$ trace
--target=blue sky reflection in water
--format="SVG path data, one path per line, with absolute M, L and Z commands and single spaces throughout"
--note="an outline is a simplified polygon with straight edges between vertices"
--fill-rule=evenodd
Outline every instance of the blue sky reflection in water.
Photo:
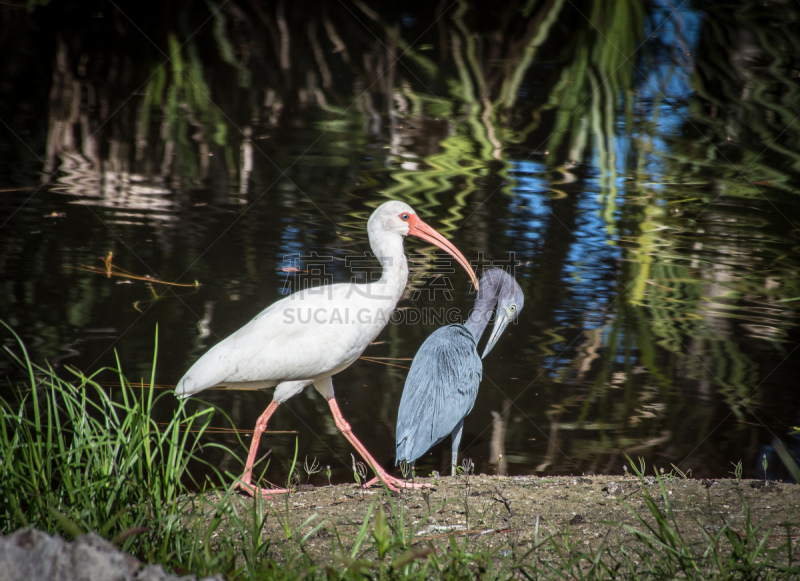
M 461 2 L 448 11 L 423 3 L 404 3 L 402 10 L 371 3 L 327 4 L 310 18 L 302 5 L 276 4 L 257 14 L 250 4 L 231 0 L 208 26 L 208 6 L 160 7 L 159 19 L 123 2 L 120 7 L 157 45 L 113 18 L 106 5 L 48 6 L 4 13 L 0 101 L 0 187 L 3 215 L 1 316 L 24 337 L 35 360 L 92 371 L 114 363 L 115 348 L 131 381 L 149 375 L 155 326 L 159 324 L 158 384 L 172 386 L 198 356 L 294 287 L 308 283 L 321 262 L 326 281 L 365 280 L 376 272 L 364 229 L 371 210 L 390 197 L 407 202 L 478 264 L 512 260 L 526 297 L 525 311 L 484 363 L 485 377 L 474 411 L 466 420 L 462 449 L 481 472 L 518 474 L 621 473 L 625 453 L 665 468 L 675 463 L 699 476 L 724 476 L 740 458 L 752 477 L 776 437 L 798 450 L 791 428 L 800 423 L 797 391 L 800 291 L 798 50 L 793 41 L 800 7 L 767 2 L 746 10 L 746 3 L 681 4 L 676 12 L 668 3 L 536 2 L 501 8 Z M 473 301 L 465 274 L 412 257 L 413 285 L 398 305 L 400 324 L 390 324 L 357 364 L 333 378 L 342 411 L 381 463 L 393 465 L 395 419 L 407 366 L 418 348 L 450 308 L 466 317 Z M 338 480 L 350 479 L 349 446 L 338 434 L 322 399 L 311 390 L 280 408 L 269 429 L 298 432 L 299 452 L 331 466 Z M 248 431 L 270 399 L 268 393 L 208 391 L 202 395 Z M 87 272 L 111 251 L 120 268 L 168 281 L 203 284 L 197 291 Z M 266 435 L 262 449 L 272 449 L 268 479 L 282 483 L 296 435 Z M 423 473 L 449 465 L 446 443 L 419 461 Z M 408 256 L 431 251 L 421 241 L 407 240 Z M 769 463 L 772 477 L 786 477 L 776 455 Z M 213 459 L 234 474 L 240 469 L 228 456 Z M 211 436 L 233 448 L 237 439 L 229 432 Z M 166 418 L 175 402 L 166 397 L 162 412 Z M 1 370 L 13 378 L 16 372 L 4 359 Z M 166 66 L 162 52 L 177 55 Z

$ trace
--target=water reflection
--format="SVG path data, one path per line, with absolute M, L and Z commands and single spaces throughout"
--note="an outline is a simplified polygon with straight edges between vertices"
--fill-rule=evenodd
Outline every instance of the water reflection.
M 156 322 L 160 332 L 159 382 L 173 384 L 199 355 L 285 293 L 314 254 L 332 258 L 326 267 L 334 281 L 349 280 L 355 256 L 369 267 L 365 222 L 372 209 L 389 197 L 407 202 L 480 265 L 513 259 L 527 307 L 501 351 L 489 355 L 478 403 L 466 423 L 462 448 L 482 472 L 525 473 L 620 472 L 626 452 L 668 468 L 671 461 L 700 475 L 723 476 L 740 457 L 753 475 L 758 454 L 797 422 L 798 265 L 798 53 L 792 32 L 799 8 L 775 3 L 675 6 L 667 3 L 537 2 L 498 8 L 469 3 L 404 4 L 401 10 L 369 3 L 245 3 L 159 6 L 157 18 L 136 5 L 54 6 L 4 11 L 2 113 L 3 269 L 2 316 L 26 339 L 34 357 L 89 370 L 113 363 L 116 348 L 130 377 L 148 377 Z M 374 434 L 371 450 L 385 464 L 393 463 L 394 421 L 409 359 L 438 324 L 389 325 L 361 361 L 336 377 L 337 396 L 357 435 Z M 316 455 L 341 480 L 349 477 L 349 449 L 337 434 L 324 402 L 312 390 L 275 416 L 275 431 L 298 430 L 301 454 Z M 407 290 L 399 308 L 457 308 L 466 316 L 472 301 L 464 273 L 454 273 L 445 294 Z M 145 282 L 110 279 L 80 270 L 113 252 L 120 267 L 139 275 L 203 286 L 195 293 L 153 291 Z M 227 410 L 236 426 L 251 427 L 269 395 L 209 391 L 207 400 Z M 269 479 L 281 482 L 294 434 L 266 436 L 273 451 Z M 420 462 L 422 471 L 445 468 L 449 462 L 445 445 Z M 431 281 L 438 272 L 430 261 L 411 260 L 414 279 Z M 408 255 L 430 252 L 418 241 L 407 241 Z M 229 433 L 219 439 L 234 447 L 238 440 Z

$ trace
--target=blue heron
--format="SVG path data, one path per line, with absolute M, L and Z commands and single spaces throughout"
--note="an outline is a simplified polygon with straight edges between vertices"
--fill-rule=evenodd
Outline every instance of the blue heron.
M 491 267 L 483 274 L 473 310 L 465 324 L 453 324 L 438 329 L 426 339 L 413 360 L 404 388 L 398 413 L 396 436 L 396 464 L 405 461 L 412 464 L 429 449 L 450 435 L 452 439 L 452 458 L 451 469 L 455 475 L 459 444 L 461 439 L 464 420 L 474 405 L 482 375 L 482 359 L 489 353 L 508 324 L 516 318 L 524 303 L 523 292 L 513 277 L 501 269 Z M 496 317 L 493 330 L 481 357 L 478 353 L 478 343 L 493 313 Z

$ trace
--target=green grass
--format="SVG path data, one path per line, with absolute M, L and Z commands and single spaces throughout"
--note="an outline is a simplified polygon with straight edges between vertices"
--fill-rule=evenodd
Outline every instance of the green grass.
M 214 478 L 196 483 L 188 470 L 190 463 L 202 462 L 203 435 L 216 411 L 211 407 L 189 414 L 181 402 L 166 426 L 153 420 L 160 397 L 173 397 L 170 392 L 155 398 L 152 377 L 150 389 L 134 390 L 117 368 L 120 385 L 111 390 L 74 369 L 68 379 L 60 378 L 51 368 L 33 365 L 18 337 L 18 357 L 6 350 L 26 373 L 28 379 L 15 386 L 18 396 L 14 401 L 0 400 L 0 533 L 7 534 L 28 525 L 69 538 L 92 530 L 146 562 L 156 562 L 177 573 L 222 574 L 228 579 L 255 580 L 278 579 L 530 579 L 597 580 L 736 579 L 749 580 L 792 579 L 800 575 L 800 565 L 796 564 L 790 525 L 782 533 L 754 523 L 745 507 L 744 530 L 738 532 L 725 525 L 690 538 L 678 525 L 661 475 L 655 476 L 660 491 L 655 497 L 642 485 L 646 509 L 639 514 L 627 504 L 636 524 L 609 523 L 608 542 L 595 550 L 577 543 L 568 531 L 540 536 L 538 518 L 531 542 L 518 543 L 511 534 L 501 547 L 470 536 L 418 541 L 418 533 L 429 523 L 423 518 L 412 524 L 404 499 L 384 494 L 362 503 L 364 515 L 353 533 L 345 534 L 337 523 L 327 522 L 314 515 L 299 523 L 290 522 L 291 497 L 255 502 L 230 489 L 234 475 L 217 473 L 211 465 L 204 468 Z M 310 549 L 309 540 L 318 536 L 324 526 L 330 532 L 330 549 L 322 555 Z M 266 524 L 278 524 L 279 537 L 265 537 Z M 644 482 L 644 466 L 631 464 Z M 442 506 L 428 506 L 431 515 Z M 290 475 L 298 463 L 295 454 Z
M 212 408 L 188 415 L 182 404 L 167 425 L 159 425 L 152 416 L 160 398 L 173 396 L 167 393 L 155 398 L 152 379 L 150 389 L 134 390 L 119 371 L 120 386 L 112 390 L 103 387 L 92 377 L 70 369 L 71 379 L 62 379 L 50 368 L 33 365 L 17 335 L 9 328 L 17 340 L 22 356 L 15 356 L 11 350 L 5 350 L 27 374 L 28 383 L 17 387 L 18 398 L 14 401 L 0 400 L 0 481 L 2 488 L 0 511 L 0 531 L 6 533 L 26 525 L 70 537 L 92 530 L 116 543 L 121 548 L 146 561 L 168 561 L 183 553 L 188 540 L 183 521 L 188 463 L 197 457 L 199 441 L 213 414 Z

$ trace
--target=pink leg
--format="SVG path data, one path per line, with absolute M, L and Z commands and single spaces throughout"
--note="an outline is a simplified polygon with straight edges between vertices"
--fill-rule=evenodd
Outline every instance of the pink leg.
M 254 429 L 253 435 L 244 473 L 242 480 L 235 485 L 254 497 L 259 493 L 263 498 L 275 494 L 287 493 L 291 491 L 285 489 L 264 489 L 251 485 L 252 472 L 261 436 L 264 431 L 271 416 L 279 405 L 279 403 L 273 400 L 259 418 Z
M 430 487 L 430 484 L 412 484 L 391 476 L 384 470 L 379 465 L 355 436 L 348 422 L 343 418 L 335 398 L 331 397 L 328 402 L 337 427 L 348 440 L 352 444 L 367 463 L 377 475 L 377 477 L 367 482 L 365 486 L 370 486 L 381 481 L 392 491 L 398 491 L 397 487 L 402 488 L 421 488 Z

